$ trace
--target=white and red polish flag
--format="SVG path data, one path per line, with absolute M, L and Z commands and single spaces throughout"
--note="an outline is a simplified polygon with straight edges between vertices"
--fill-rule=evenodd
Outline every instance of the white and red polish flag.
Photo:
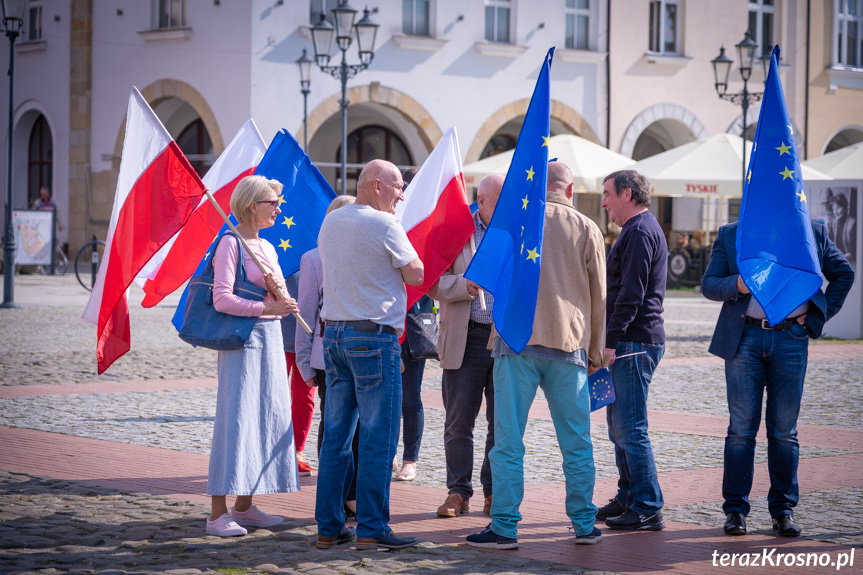
M 223 219 L 209 200 L 204 196 L 192 215 L 185 224 L 150 260 L 138 274 L 134 281 L 146 292 L 141 306 L 148 308 L 155 306 L 165 297 L 184 284 L 192 275 L 224 223 Z M 203 182 L 226 213 L 230 213 L 230 199 L 237 184 L 242 178 L 253 174 L 268 148 L 251 118 L 241 128 L 203 178 Z
M 97 326 L 97 358 L 99 375 L 130 349 L 130 334 L 128 300 L 128 289 L 137 274 L 157 251 L 183 226 L 200 202 L 204 188 L 204 184 L 138 90 L 133 86 L 130 94 L 123 151 L 104 255 L 93 290 L 82 317 Z
M 404 192 L 405 200 L 397 205 L 396 217 L 400 219 L 409 239 L 424 265 L 424 282 L 418 286 L 407 286 L 408 309 L 419 300 L 451 265 L 475 230 L 467 198 L 456 130 L 453 126 L 443 136 Z

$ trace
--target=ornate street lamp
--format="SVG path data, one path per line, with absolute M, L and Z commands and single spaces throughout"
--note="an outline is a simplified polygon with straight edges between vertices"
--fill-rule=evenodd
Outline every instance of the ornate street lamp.
M 743 148 L 742 171 L 744 188 L 746 181 L 746 168 L 747 170 L 745 151 L 746 147 L 747 113 L 749 106 L 761 99 L 762 92 L 749 92 L 747 84 L 752 72 L 752 67 L 758 46 L 752 39 L 747 31 L 743 40 L 735 46 L 737 50 L 739 61 L 739 70 L 743 83 L 743 91 L 738 93 L 727 94 L 728 78 L 733 61 L 725 55 L 724 47 L 720 48 L 720 55 L 711 61 L 714 69 L 716 92 L 720 98 L 742 106 L 742 130 Z
M 303 111 L 304 141 L 303 146 L 304 151 L 308 156 L 308 137 L 307 114 L 307 98 L 310 93 L 310 79 L 311 67 L 314 62 L 307 54 L 307 51 L 304 47 L 301 57 L 295 61 L 299 69 L 301 90 L 304 104 Z
M 346 94 L 347 81 L 370 65 L 374 55 L 374 47 L 378 25 L 370 19 L 368 9 L 364 9 L 363 18 L 358 22 L 354 23 L 357 11 L 347 4 L 347 0 L 341 0 L 338 6 L 331 11 L 335 25 L 330 24 L 322 13 L 320 22 L 311 29 L 316 63 L 321 70 L 340 80 L 341 84 L 341 96 L 340 104 L 342 124 L 341 163 L 341 193 L 345 193 L 347 178 L 347 108 L 349 104 Z M 355 30 L 361 64 L 347 65 L 346 52 L 350 48 Z M 342 55 L 341 63 L 333 66 L 329 65 L 331 51 L 334 38 Z
M 4 251 L 4 292 L 3 301 L 0 307 L 7 308 L 19 307 L 14 303 L 14 281 L 16 246 L 12 218 L 12 180 L 13 158 L 13 91 L 15 42 L 21 31 L 26 0 L 3 0 L 0 4 L 2 8 L 3 25 L 4 31 L 9 39 L 9 95 L 7 188 L 5 212 L 6 223 Z

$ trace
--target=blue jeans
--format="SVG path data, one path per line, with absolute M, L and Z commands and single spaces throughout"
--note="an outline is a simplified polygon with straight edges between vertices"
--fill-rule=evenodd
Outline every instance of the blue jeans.
M 481 408 L 483 396 L 486 400 L 486 417 L 488 425 L 483 463 L 480 472 L 480 476 L 484 497 L 492 495 L 492 474 L 489 456 L 495 442 L 495 410 L 493 369 L 494 363 L 487 345 L 490 331 L 479 328 L 470 328 L 468 333 L 463 361 L 460 369 L 443 371 L 442 382 L 442 397 L 445 409 L 444 443 L 446 463 L 448 494 L 457 493 L 468 501 L 473 495 L 472 473 L 474 465 L 474 443 L 473 434 L 477 417 Z
M 658 480 L 656 467 L 648 432 L 647 405 L 648 390 L 654 372 L 664 352 L 664 345 L 620 342 L 615 350 L 617 356 L 640 352 L 647 352 L 616 360 L 609 368 L 615 390 L 616 400 L 606 408 L 609 437 L 614 446 L 616 463 L 619 473 L 617 501 L 641 514 L 653 514 L 662 509 L 664 502 Z
M 398 441 L 402 391 L 399 364 L 400 346 L 395 336 L 381 332 L 366 333 L 338 324 L 326 327 L 323 338 L 326 378 L 325 433 L 320 455 L 315 514 L 320 536 L 335 537 L 341 532 L 345 524 L 344 504 L 354 473 L 354 459 L 351 446 L 358 419 L 360 420 L 359 459 L 357 483 L 357 535 L 362 538 L 382 538 L 389 534 L 389 494 L 392 464 Z
M 421 386 L 425 363 L 425 360 L 415 360 L 408 357 L 404 351 L 401 355 L 406 369 L 402 374 L 402 388 L 403 392 L 402 407 L 402 415 L 404 431 L 403 436 L 404 446 L 403 461 L 417 461 L 424 429 L 424 414 L 421 393 Z
M 592 444 L 589 432 L 590 416 L 586 369 L 576 365 L 554 360 L 512 355 L 506 355 L 495 359 L 494 369 L 495 387 L 495 444 L 490 457 L 495 486 L 491 514 L 491 528 L 496 534 L 513 538 L 517 537 L 517 523 L 523 518 L 518 510 L 524 494 L 523 458 L 525 450 L 523 440 L 530 407 L 535 397 L 537 388 L 541 386 L 547 399 L 563 460 L 566 490 L 566 511 L 577 536 L 592 533 L 597 509 L 592 502 L 595 478 Z
M 735 358 L 725 362 L 728 401 L 730 420 L 724 449 L 723 508 L 725 513 L 737 512 L 746 515 L 751 511 L 748 496 L 752 487 L 756 438 L 761 418 L 763 393 L 767 392 L 766 425 L 768 445 L 768 468 L 771 486 L 767 497 L 770 516 L 792 515 L 799 498 L 797 475 L 799 452 L 796 426 L 799 413 L 808 358 L 808 336 L 802 326 L 796 325 L 784 331 L 766 330 L 756 326 L 745 326 Z

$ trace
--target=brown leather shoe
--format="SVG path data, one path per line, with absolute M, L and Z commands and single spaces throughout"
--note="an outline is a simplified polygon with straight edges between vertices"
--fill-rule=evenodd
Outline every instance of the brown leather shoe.
M 490 515 L 491 508 L 493 499 L 493 495 L 489 495 L 489 496 L 485 498 L 484 502 L 483 513 Z
M 441 517 L 456 517 L 457 515 L 469 512 L 469 502 L 457 493 L 453 493 L 448 495 L 445 501 L 437 510 L 437 515 Z

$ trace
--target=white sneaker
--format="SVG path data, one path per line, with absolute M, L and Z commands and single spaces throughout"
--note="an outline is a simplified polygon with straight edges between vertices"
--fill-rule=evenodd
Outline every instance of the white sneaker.
M 237 511 L 232 507 L 230 511 L 231 518 L 237 523 L 244 526 L 255 527 L 269 527 L 283 523 L 284 521 L 283 517 L 279 516 L 270 515 L 261 511 L 253 504 L 248 510 L 241 512 Z
M 247 534 L 247 530 L 236 523 L 227 512 L 213 521 L 207 519 L 206 530 L 206 534 L 223 537 L 242 536 Z

